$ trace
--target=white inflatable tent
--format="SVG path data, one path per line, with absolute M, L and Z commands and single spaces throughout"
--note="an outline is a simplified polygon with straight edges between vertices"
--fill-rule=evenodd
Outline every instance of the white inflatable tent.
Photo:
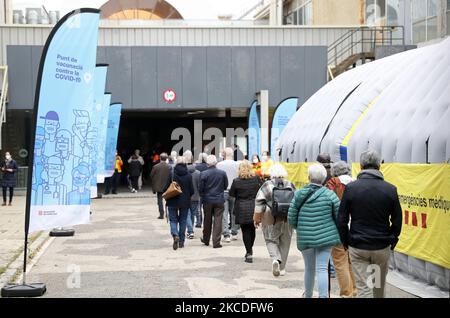
M 350 163 L 359 161 L 360 154 L 369 148 L 377 150 L 381 155 L 384 162 L 419 163 L 441 163 L 450 161 L 450 37 L 437 44 L 401 53 L 360 66 L 337 77 L 321 89 L 300 107 L 279 138 L 277 147 L 280 151 L 280 160 L 286 162 L 314 162 L 319 153 L 329 153 L 333 161 L 346 160 Z M 395 252 L 394 262 L 400 269 L 449 290 L 450 270 L 400 253 Z

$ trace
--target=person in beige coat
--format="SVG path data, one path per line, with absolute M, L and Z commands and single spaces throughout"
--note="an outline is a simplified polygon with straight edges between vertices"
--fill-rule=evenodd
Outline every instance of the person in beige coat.
M 287 173 L 284 167 L 279 164 L 274 164 L 268 171 L 271 179 L 263 184 L 257 194 L 255 201 L 255 212 L 253 216 L 255 228 L 257 228 L 262 224 L 262 230 L 267 248 L 272 261 L 272 272 L 274 276 L 284 276 L 287 270 L 285 270 L 291 244 L 292 230 L 291 226 L 288 224 L 287 217 L 274 219 L 271 212 L 273 190 L 275 186 L 286 188 L 291 187 L 295 192 L 295 186 L 287 180 Z

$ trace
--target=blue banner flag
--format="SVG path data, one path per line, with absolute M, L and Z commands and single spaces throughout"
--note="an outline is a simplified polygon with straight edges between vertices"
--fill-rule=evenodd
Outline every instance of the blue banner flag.
M 91 145 L 89 162 L 91 174 L 90 198 L 97 198 L 97 183 L 98 165 L 97 163 L 99 155 L 99 150 L 101 141 L 100 136 L 100 128 L 102 120 L 103 120 L 104 112 L 103 112 L 105 96 L 104 92 L 106 84 L 107 70 L 108 65 L 96 65 L 94 76 L 94 99 L 92 113 L 92 128 L 89 130 L 88 135 L 89 145 Z
M 104 183 L 106 176 L 105 158 L 106 146 L 106 142 L 108 126 L 109 113 L 111 102 L 111 93 L 105 93 L 103 98 L 102 119 L 99 128 L 99 136 L 98 134 L 99 142 L 99 148 L 97 162 L 97 183 Z
M 261 133 L 259 116 L 257 108 L 257 103 L 258 102 L 254 101 L 251 106 L 248 118 L 248 158 L 251 159 L 253 155 L 257 155 L 261 156 L 261 139 L 260 135 Z
M 105 172 L 106 177 L 111 177 L 115 170 L 116 162 L 116 158 L 117 144 L 120 122 L 122 104 L 118 103 L 111 105 L 109 111 L 108 123 L 106 143 L 105 160 Z
M 34 145 L 30 173 L 28 177 L 30 186 L 27 195 L 27 214 L 26 227 L 30 232 L 85 223 L 89 223 L 90 207 L 90 184 L 93 135 L 92 107 L 94 100 L 94 86 L 99 20 L 99 9 L 81 9 L 68 14 L 55 26 L 46 42 L 40 63 L 34 108 L 35 114 L 35 130 L 33 126 Z
M 289 121 L 297 111 L 298 98 L 294 97 L 292 98 L 288 98 L 282 101 L 278 106 L 275 111 L 272 122 L 271 135 L 271 154 L 272 156 L 277 162 L 279 157 L 278 154 L 279 148 L 277 144 L 279 137 L 285 128 Z

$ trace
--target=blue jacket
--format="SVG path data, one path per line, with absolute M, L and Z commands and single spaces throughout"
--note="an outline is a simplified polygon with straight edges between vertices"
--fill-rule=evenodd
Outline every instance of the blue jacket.
M 324 187 L 313 184 L 309 184 L 296 192 L 289 209 L 288 216 L 289 224 L 295 228 L 297 232 L 297 246 L 300 251 L 311 248 L 330 247 L 340 244 L 339 234 L 337 228 L 336 223 L 339 207 L 339 200 L 334 192 Z M 308 199 L 306 196 L 315 191 Z M 306 202 L 303 201 L 307 198 Z
M 181 164 L 177 164 L 174 169 L 173 177 L 173 181 L 176 181 L 181 188 L 182 194 L 178 196 L 171 199 L 167 200 L 167 206 L 175 208 L 190 208 L 191 204 L 191 197 L 194 193 L 194 188 L 191 175 L 188 171 L 186 165 Z M 164 191 L 166 190 L 172 181 L 172 175 L 170 175 Z
M 203 203 L 209 204 L 220 203 L 225 203 L 224 195 L 224 191 L 228 188 L 228 179 L 225 171 L 220 170 L 214 166 L 209 168 L 205 171 L 201 172 L 200 176 L 199 191 Z

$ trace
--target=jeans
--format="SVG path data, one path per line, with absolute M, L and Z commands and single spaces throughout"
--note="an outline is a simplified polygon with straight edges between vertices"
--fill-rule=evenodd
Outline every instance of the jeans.
M 317 273 L 318 286 L 319 292 L 319 298 L 329 298 L 328 289 L 328 264 L 330 257 L 331 251 L 331 247 L 321 247 L 319 248 L 311 248 L 301 251 L 304 259 L 305 267 L 304 281 L 305 289 L 305 298 L 312 298 L 313 294 L 314 287 L 315 275 Z
M 186 225 L 188 212 L 189 208 L 182 208 L 168 207 L 169 212 L 170 228 L 172 237 L 173 236 L 178 236 L 179 238 L 179 242 L 180 242 L 184 243 L 185 239 Z
M 194 233 L 193 226 L 195 222 L 195 217 L 198 211 L 198 202 L 194 201 L 192 201 L 191 204 L 191 206 L 188 213 L 187 220 L 187 230 L 188 234 L 192 234 Z
M 230 233 L 232 235 L 238 235 L 239 225 L 235 223 L 235 217 L 233 213 L 233 209 L 235 200 L 233 197 L 230 197 L 228 191 L 225 191 L 224 194 L 225 200 L 222 227 L 223 225 L 222 233 L 224 237 L 230 237 Z
M 162 194 L 164 193 L 158 192 L 157 195 L 157 199 L 159 211 L 160 217 L 164 217 L 165 211 L 164 206 Z
M 198 226 L 202 226 L 203 221 L 202 208 L 202 203 L 200 198 L 200 202 L 199 200 L 198 204 L 195 217 L 196 217 L 196 225 Z
M 7 191 L 8 187 L 2 187 L 3 193 L 3 202 L 6 203 L 7 201 Z M 13 187 L 9 187 L 9 203 L 11 203 L 13 198 L 14 189 Z

